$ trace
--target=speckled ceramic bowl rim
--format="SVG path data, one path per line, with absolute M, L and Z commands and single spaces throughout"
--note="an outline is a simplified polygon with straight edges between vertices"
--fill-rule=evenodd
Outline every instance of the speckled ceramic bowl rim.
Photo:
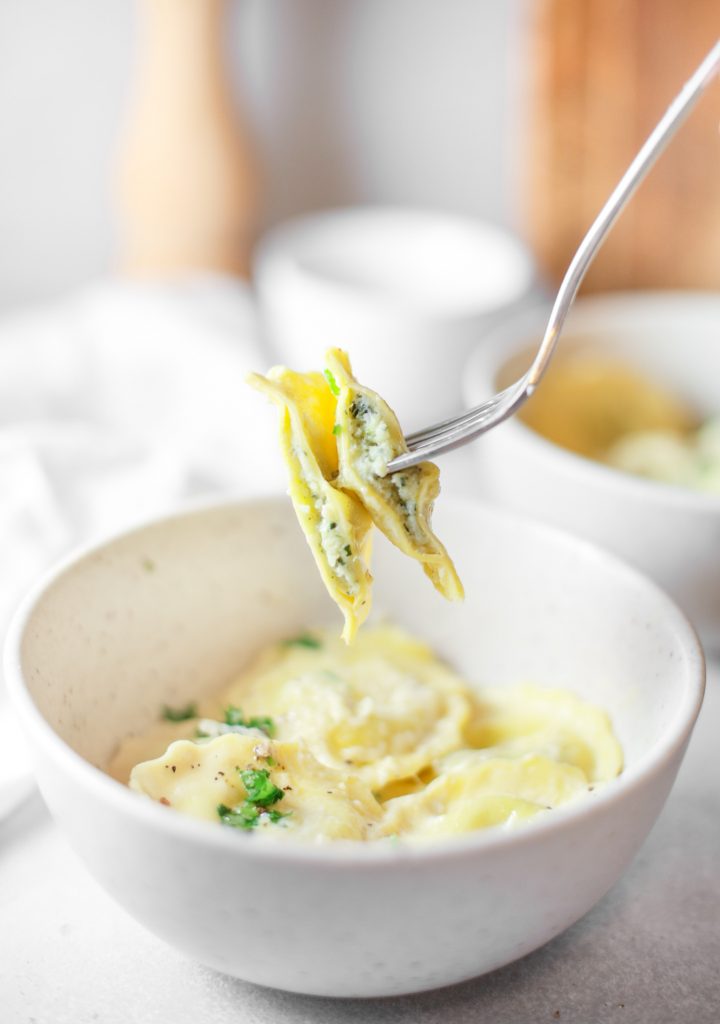
M 621 802 L 670 761 L 688 740 L 702 704 L 705 685 L 705 659 L 697 634 L 683 613 L 662 590 L 640 572 L 595 545 L 532 519 L 500 512 L 473 498 L 445 497 L 446 504 L 468 509 L 482 508 L 483 513 L 503 522 L 510 520 L 521 530 L 556 540 L 578 552 L 579 556 L 608 564 L 622 578 L 639 583 L 665 605 L 665 616 L 686 659 L 685 695 L 675 721 L 637 763 L 583 801 L 553 810 L 553 814 L 509 831 L 499 827 L 421 845 L 380 843 L 372 844 L 341 840 L 326 845 L 257 843 L 239 844 L 236 833 L 171 811 L 142 798 L 84 759 L 57 735 L 36 706 L 24 683 L 20 655 L 25 628 L 42 596 L 53 583 L 82 560 L 123 537 L 190 515 L 246 505 L 287 502 L 276 494 L 259 497 L 185 502 L 177 511 L 144 521 L 73 551 L 38 582 L 19 607 L 9 629 L 5 645 L 4 666 L 9 695 L 27 731 L 82 784 L 117 808 L 119 815 L 128 815 L 169 836 L 196 846 L 236 851 L 239 858 L 271 860 L 281 863 L 321 863 L 328 868 L 344 869 L 402 863 L 406 868 L 417 862 L 449 861 L 482 855 L 482 851 L 514 847 L 529 847 L 549 830 L 566 831 L 597 814 L 601 807 Z
M 571 451 L 540 435 L 516 416 L 499 428 L 512 433 L 526 445 L 536 459 L 553 460 L 569 474 L 574 473 L 580 482 L 589 481 L 620 494 L 633 493 L 647 500 L 667 505 L 720 513 L 720 495 L 649 479 L 617 469 Z M 469 405 L 477 404 L 497 387 L 497 374 L 509 360 L 526 350 L 532 351 L 531 335 L 546 324 L 552 306 L 548 303 L 538 303 L 503 322 L 502 326 L 489 331 L 468 361 L 463 376 L 464 397 Z M 618 292 L 610 295 L 580 299 L 575 310 L 575 320 L 568 323 L 569 341 L 574 330 L 582 331 L 593 327 L 592 320 L 603 312 L 614 313 L 626 308 L 638 309 L 645 305 L 660 308 L 685 303 L 713 307 L 720 321 L 720 295 L 707 292 L 664 292 L 660 294 L 649 292 Z M 480 376 L 485 386 L 479 391 L 476 385 Z M 562 338 L 558 347 L 562 351 Z

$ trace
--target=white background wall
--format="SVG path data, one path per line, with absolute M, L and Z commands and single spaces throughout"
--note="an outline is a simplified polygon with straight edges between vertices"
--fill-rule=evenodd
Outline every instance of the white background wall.
M 525 3 L 521 0 L 234 0 L 227 34 L 234 82 L 247 101 L 264 153 L 268 178 L 268 222 L 315 207 L 367 201 L 427 204 L 477 214 L 499 223 L 513 224 L 518 115 Z M 0 307 L 46 298 L 113 268 L 113 220 L 111 202 L 113 152 L 132 69 L 135 5 L 128 0 L 0 0 Z

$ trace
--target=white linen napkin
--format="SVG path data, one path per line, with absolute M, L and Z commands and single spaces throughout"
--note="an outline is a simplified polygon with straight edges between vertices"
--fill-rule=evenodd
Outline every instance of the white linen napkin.
M 4 636 L 11 615 L 23 593 L 55 559 L 76 545 L 169 509 L 188 496 L 229 491 L 252 494 L 282 489 L 285 484 L 275 445 L 276 427 L 274 412 L 243 383 L 246 372 L 266 367 L 251 291 L 241 282 L 210 277 L 170 285 L 107 283 L 45 309 L 6 317 L 0 325 L 0 635 Z M 27 792 L 27 763 L 0 684 L 0 816 Z

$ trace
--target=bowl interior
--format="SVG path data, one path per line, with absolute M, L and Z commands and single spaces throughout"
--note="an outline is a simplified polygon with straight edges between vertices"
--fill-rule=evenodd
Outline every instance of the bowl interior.
M 103 769 L 122 738 L 155 722 L 162 704 L 181 705 L 227 683 L 259 647 L 309 626 L 332 622 L 340 629 L 339 616 L 326 595 L 286 498 L 203 508 L 146 526 L 100 547 L 61 571 L 30 607 L 21 640 L 21 661 L 26 685 L 39 712 L 67 744 L 93 764 Z M 569 689 L 608 709 L 625 752 L 628 771 L 679 738 L 691 726 L 701 693 L 701 655 L 691 628 L 669 600 L 649 582 L 606 554 L 550 529 L 506 516 L 476 503 L 442 500 L 435 521 L 458 563 L 468 596 L 462 605 L 447 605 L 432 589 L 418 567 L 379 540 L 375 554 L 376 610 L 428 640 L 473 683 L 503 685 L 527 681 Z

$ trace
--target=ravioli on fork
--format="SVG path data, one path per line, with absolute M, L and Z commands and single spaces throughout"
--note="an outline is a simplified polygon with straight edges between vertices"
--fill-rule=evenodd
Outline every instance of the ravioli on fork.
M 289 492 L 296 513 L 329 594 L 342 611 L 345 621 L 342 637 L 349 644 L 370 611 L 372 577 L 369 570 L 372 520 L 360 500 L 333 485 L 338 473 L 338 454 L 333 431 L 336 401 L 322 373 L 298 373 L 283 367 L 274 367 L 266 377 L 255 374 L 249 375 L 248 382 L 273 400 L 281 409 L 280 439 L 282 452 L 289 471 Z
M 404 553 L 420 562 L 424 571 L 438 591 L 449 600 L 461 600 L 464 595 L 462 583 L 444 546 L 432 531 L 431 518 L 434 501 L 440 493 L 439 468 L 430 461 L 387 475 L 388 462 L 408 450 L 396 414 L 377 393 L 359 384 L 352 375 L 347 353 L 333 348 L 326 355 L 330 381 L 336 393 L 335 427 L 339 457 L 339 486 L 357 497 L 370 514 L 375 525 Z
M 283 367 L 273 367 L 265 377 L 252 373 L 247 381 L 268 396 L 281 408 L 281 449 L 290 474 L 290 497 L 327 589 L 346 617 L 342 636 L 349 644 L 370 611 L 372 578 L 369 569 L 371 528 L 374 523 L 400 551 L 417 560 L 438 591 L 449 600 L 460 600 L 465 594 L 449 554 L 430 528 L 433 503 L 440 491 L 438 467 L 428 462 L 397 473 L 387 474 L 389 460 L 407 450 L 398 418 L 379 395 L 355 381 L 347 355 L 339 348 L 327 352 L 325 373 L 299 373 Z

